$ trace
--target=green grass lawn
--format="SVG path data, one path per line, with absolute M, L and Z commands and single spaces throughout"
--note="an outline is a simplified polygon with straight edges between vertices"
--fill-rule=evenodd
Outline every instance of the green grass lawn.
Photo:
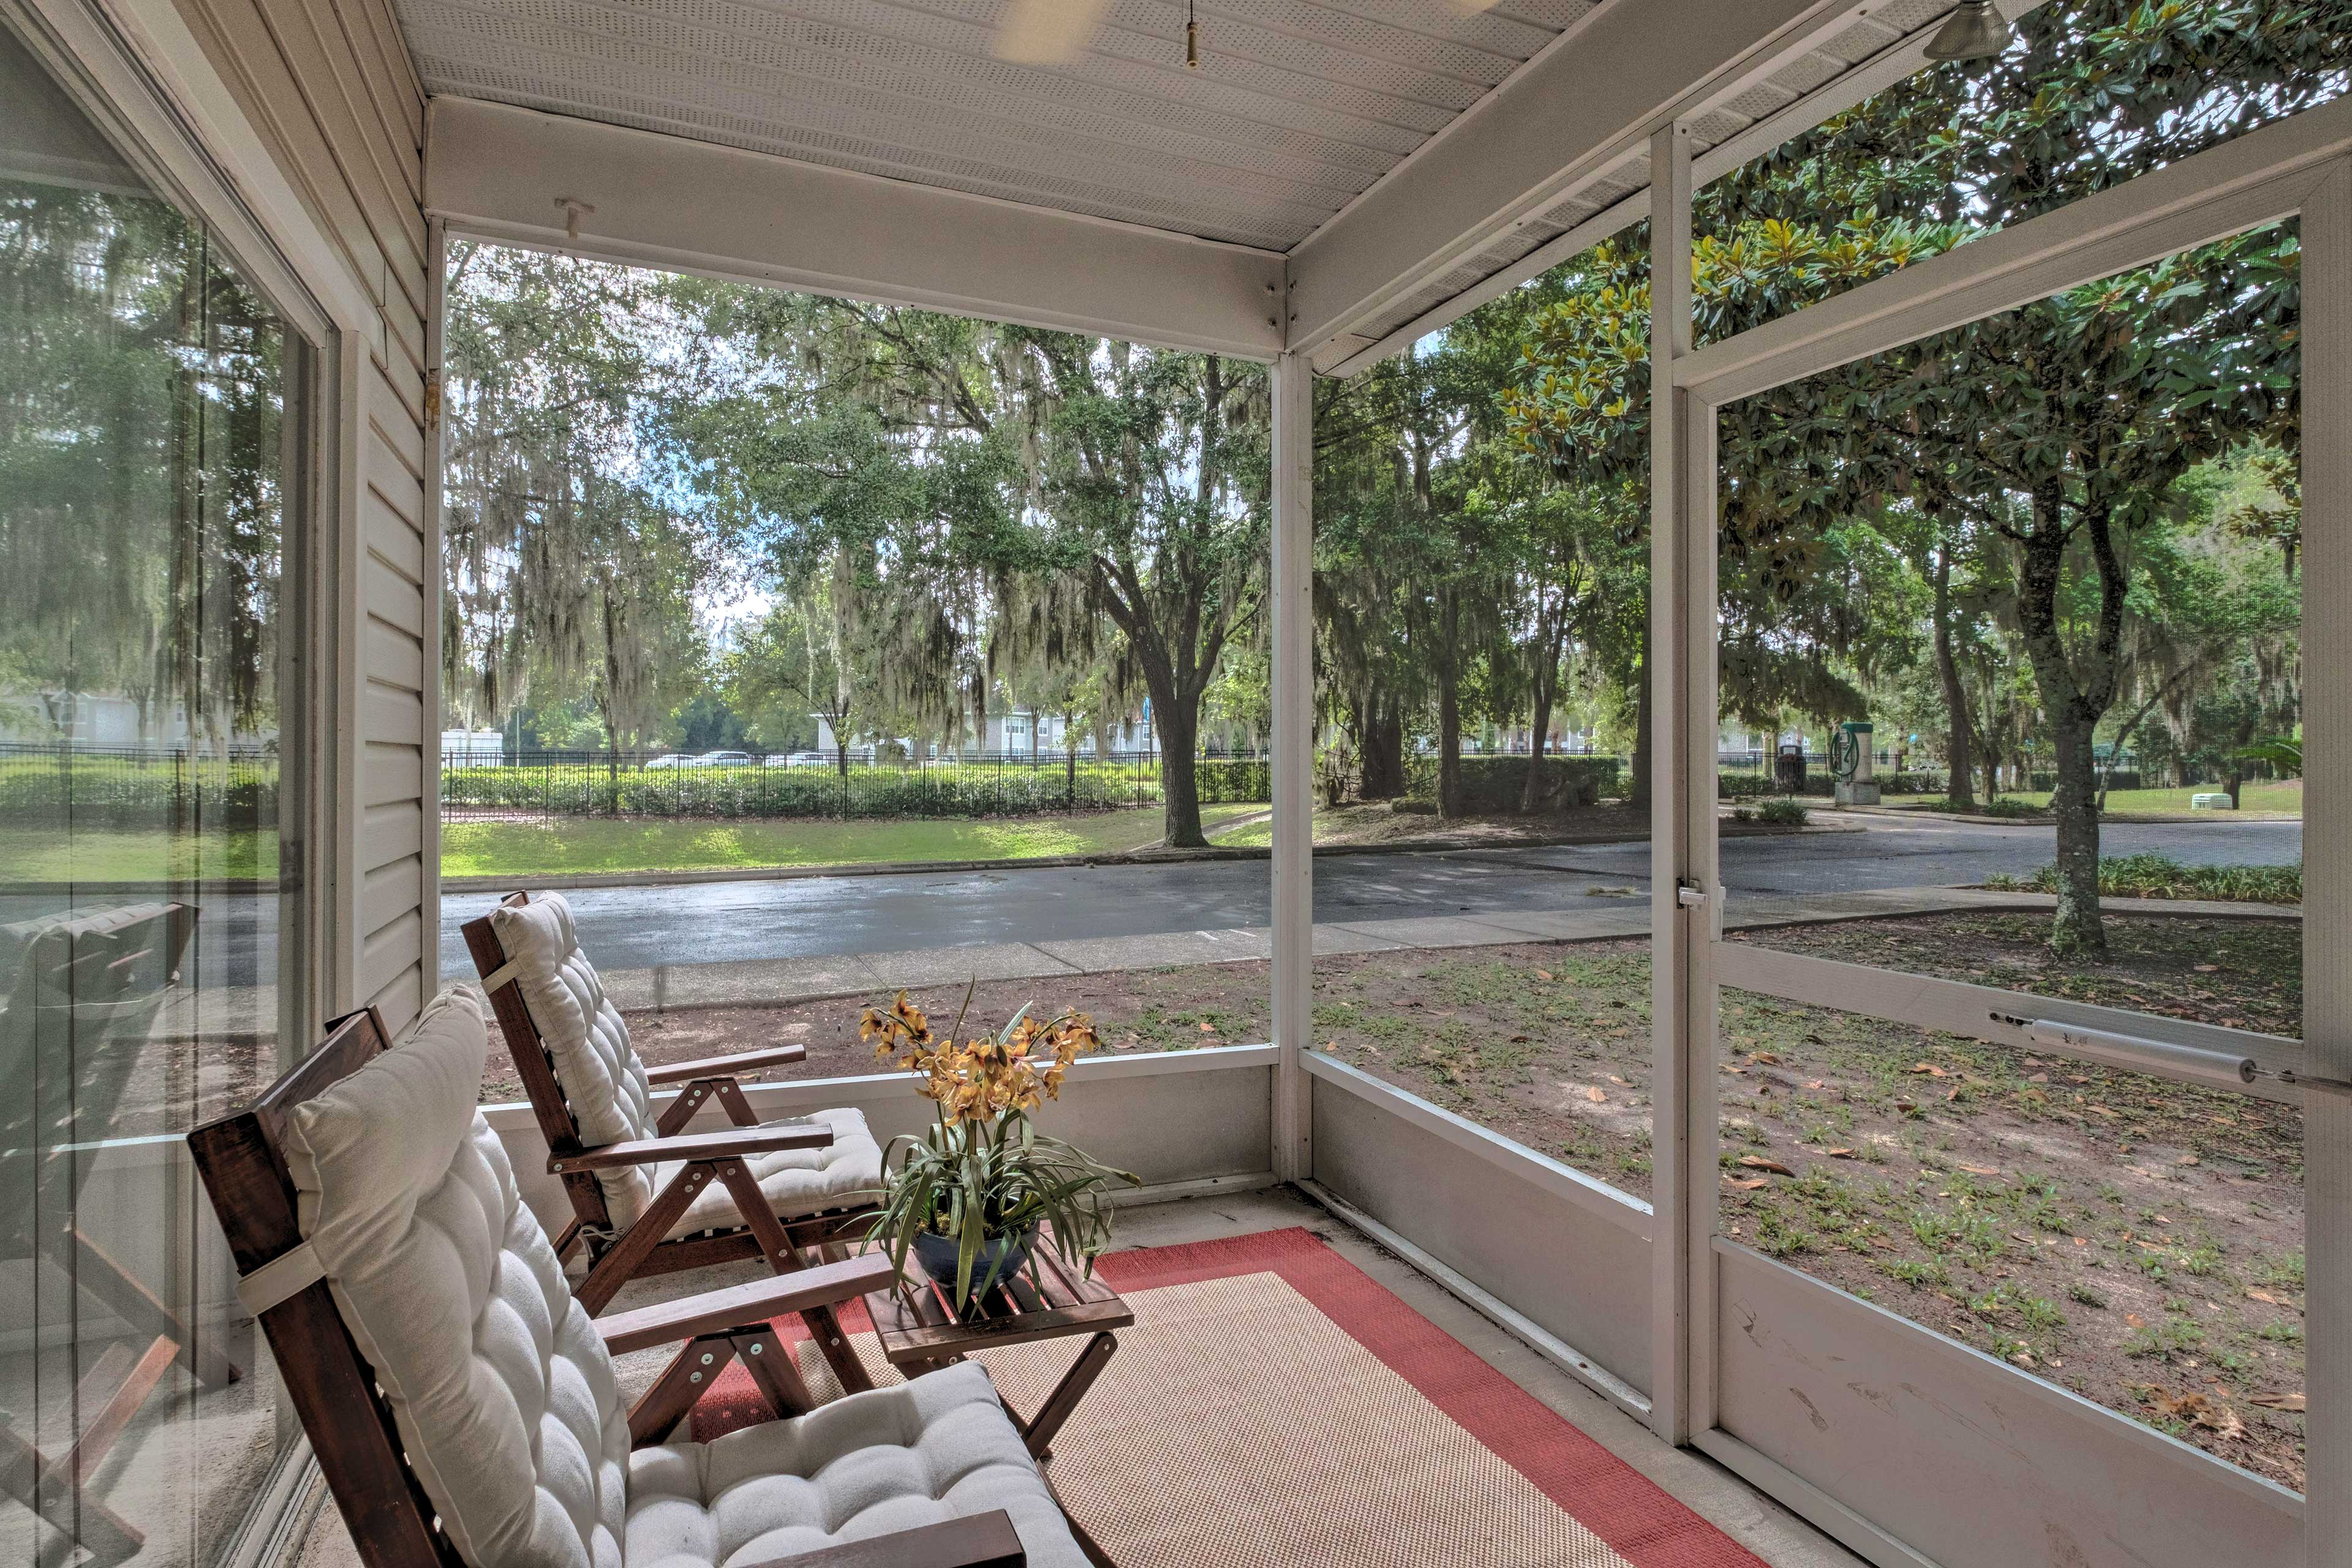
M 52 829 L 0 828 L 0 865 L 7 866 L 9 879 L 39 882 L 151 882 L 261 879 L 273 880 L 278 872 L 277 836 L 247 829 L 173 840 L 153 831 L 79 830 L 69 834 Z
M 2220 785 L 2193 788 L 2114 790 L 2107 795 L 2107 816 L 2189 815 L 2191 795 L 2201 793 L 2223 793 Z M 2303 785 L 2299 780 L 2282 783 L 2248 784 L 2242 789 L 2240 816 L 2301 817 L 2303 814 Z M 2046 809 L 2051 797 L 2050 792 L 2005 792 L 2000 798 Z M 1943 803 L 1940 795 L 1886 795 L 1885 804 L 1934 807 Z
M 555 826 L 503 823 L 449 824 L 442 831 L 443 876 L 530 876 L 1031 858 L 1126 851 L 1157 842 L 1163 820 L 1155 805 L 1073 817 L 757 822 L 567 820 Z M 1246 805 L 1211 805 L 1202 808 L 1206 827 L 1264 808 Z
M 456 823 L 443 827 L 442 875 L 448 877 L 513 877 L 1029 858 L 1121 852 L 1157 843 L 1164 819 L 1158 805 L 1067 817 L 751 822 L 571 819 L 554 826 L 519 823 Z M 0 860 L 19 881 L 120 882 L 273 878 L 278 874 L 276 837 L 248 831 L 173 844 L 155 832 L 0 829 Z M 1203 824 L 1213 834 L 1219 825 L 1265 810 L 1246 804 L 1202 806 Z

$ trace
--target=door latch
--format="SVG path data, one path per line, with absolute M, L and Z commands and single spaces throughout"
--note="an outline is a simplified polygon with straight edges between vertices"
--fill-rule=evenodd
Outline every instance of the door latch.
M 1694 909 L 1703 907 L 1708 902 L 1706 892 L 1688 879 L 1679 880 L 1676 887 L 1676 900 L 1681 907 Z

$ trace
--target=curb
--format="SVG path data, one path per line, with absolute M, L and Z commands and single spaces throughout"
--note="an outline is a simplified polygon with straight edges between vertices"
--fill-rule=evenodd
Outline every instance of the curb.
M 889 973 L 878 964 L 869 967 L 866 984 L 847 986 L 837 974 L 804 990 L 763 989 L 753 980 L 737 994 L 672 999 L 672 975 L 677 971 L 726 967 L 687 964 L 608 972 L 605 978 L 625 1013 L 659 1015 L 786 1006 L 857 999 L 892 989 L 917 990 L 952 983 L 941 973 Z M 2000 893 L 1979 888 L 1908 889 L 1910 899 L 1888 906 L 1804 909 L 1769 907 L 1777 900 L 1751 900 L 1743 916 L 1737 902 L 1727 910 L 1726 934 L 1942 914 L 2045 912 L 2056 903 L 2053 895 Z M 1606 931 L 1549 935 L 1495 926 L 1493 939 L 1412 942 L 1381 931 L 1381 925 L 1412 926 L 1419 920 L 1392 922 L 1324 922 L 1316 928 L 1374 938 L 1389 946 L 1336 950 L 1367 954 L 1413 948 L 1454 951 L 1523 945 L 1570 945 L 1641 939 L 1640 931 Z M 1156 951 L 1157 937 L 1136 937 L 1137 957 L 1112 962 L 1072 963 L 1042 947 L 1037 953 L 1058 967 L 989 974 L 982 981 L 1045 980 L 1149 969 L 1185 968 L 1266 960 L 1263 952 L 1236 953 L 1230 957 L 1168 960 Z M 2105 900 L 2106 912 L 2123 918 L 2189 918 L 2300 922 L 2302 910 L 2287 906 L 2160 900 Z M 836 966 L 863 967 L 869 959 L 906 960 L 915 953 L 829 954 L 822 961 Z
M 1901 820 L 1929 820 L 1996 826 L 2055 826 L 2055 818 L 2045 812 L 2027 816 L 1997 816 L 1962 814 L 1923 808 L 1850 806 L 1822 806 L 1822 810 L 1836 814 Z M 2099 819 L 2103 825 L 2129 826 L 2234 826 L 2300 824 L 2304 818 L 2274 815 L 2248 815 L 2228 812 L 2209 812 L 2190 815 L 2103 814 Z

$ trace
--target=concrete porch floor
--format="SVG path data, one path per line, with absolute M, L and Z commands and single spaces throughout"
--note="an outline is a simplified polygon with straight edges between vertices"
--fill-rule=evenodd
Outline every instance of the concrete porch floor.
M 1775 1568 L 1866 1568 L 1864 1563 L 1703 1454 L 1669 1447 L 1609 1401 L 1559 1369 L 1425 1276 L 1295 1191 L 1279 1188 L 1127 1207 L 1118 1215 L 1118 1247 L 1174 1246 L 1302 1226 L 1311 1229 L 1381 1286 L 1629 1465 Z M 341 1520 L 320 1486 L 309 1505 L 317 1514 L 299 1557 L 299 1568 L 357 1568 L 358 1559 Z M 751 1278 L 753 1265 L 677 1275 L 629 1288 L 614 1304 L 619 1310 Z M 624 1390 L 632 1395 L 656 1373 L 669 1353 L 664 1349 L 624 1358 L 619 1369 Z

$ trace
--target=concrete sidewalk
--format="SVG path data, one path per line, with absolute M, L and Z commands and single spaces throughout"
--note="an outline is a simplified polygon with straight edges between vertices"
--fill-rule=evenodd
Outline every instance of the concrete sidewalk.
M 1270 928 L 1242 927 L 1129 937 L 954 946 L 909 951 L 658 966 L 602 972 L 609 994 L 624 1009 L 659 1011 L 784 1005 L 947 984 L 975 978 L 989 982 L 1271 959 Z M 1639 891 L 1591 900 L 1594 908 L 1324 923 L 1313 928 L 1317 955 L 1439 948 L 1471 948 L 1535 942 L 1591 942 L 1644 937 L 1652 929 L 1649 897 Z M 1968 910 L 2050 910 L 2056 900 L 2048 895 L 1944 887 L 1916 887 L 1786 898 L 1731 897 L 1723 924 L 1727 931 Z M 2298 908 L 2239 902 L 2105 900 L 2108 913 L 2301 921 Z

